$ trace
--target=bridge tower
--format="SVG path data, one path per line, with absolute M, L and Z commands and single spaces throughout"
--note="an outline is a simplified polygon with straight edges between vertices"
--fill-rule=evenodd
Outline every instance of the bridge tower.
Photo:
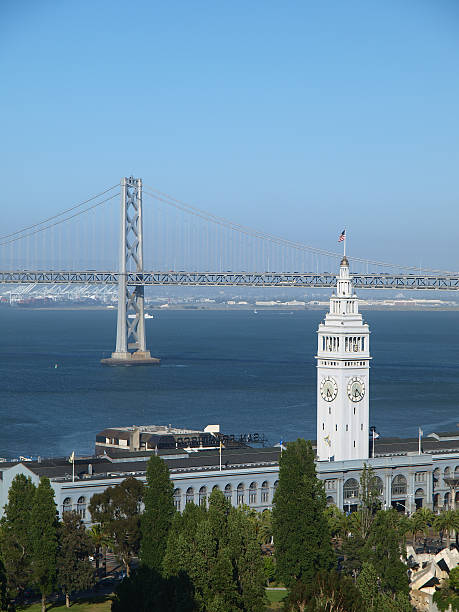
M 152 357 L 146 347 L 144 307 L 143 254 L 142 195 L 142 180 L 131 177 L 121 179 L 121 214 L 120 237 L 120 251 L 118 285 L 118 299 L 116 347 L 110 358 L 101 360 L 104 365 L 148 365 L 159 364 L 160 360 Z

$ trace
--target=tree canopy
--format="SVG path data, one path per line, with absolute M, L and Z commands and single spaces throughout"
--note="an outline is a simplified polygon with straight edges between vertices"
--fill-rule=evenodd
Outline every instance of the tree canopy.
M 89 556 L 93 548 L 91 539 L 79 515 L 75 512 L 64 512 L 61 523 L 59 525 L 59 550 L 57 563 L 58 575 L 58 584 L 66 598 L 66 606 L 70 607 L 70 596 L 75 591 L 89 589 L 94 583 L 94 570 L 90 561 Z
M 30 584 L 32 572 L 31 563 L 31 514 L 36 488 L 30 478 L 26 478 L 23 474 L 18 474 L 12 481 L 8 495 L 8 502 L 4 509 L 4 515 L 0 523 L 0 542 L 5 572 L 9 591 L 12 596 L 22 600 L 25 588 Z
M 311 443 L 299 438 L 296 442 L 288 443 L 287 448 L 280 457 L 279 480 L 274 497 L 272 518 L 278 577 L 288 586 L 292 586 L 296 581 L 307 582 L 312 581 L 320 570 L 330 570 L 334 566 L 335 560 L 330 541 L 330 528 L 325 514 L 326 500 L 323 484 L 316 476 L 313 451 Z
M 184 574 L 188 575 L 194 588 L 194 597 L 197 609 L 202 612 L 263 612 L 265 608 L 264 597 L 264 574 L 259 542 L 254 524 L 244 509 L 232 507 L 221 491 L 213 491 L 209 499 L 209 508 L 187 504 L 182 515 L 176 515 L 170 531 L 166 553 L 164 559 L 164 570 L 167 578 L 176 577 Z
M 90 501 L 89 510 L 93 521 L 100 523 L 111 541 L 114 552 L 124 565 L 128 576 L 130 572 L 130 563 L 133 556 L 138 554 L 140 545 L 140 527 L 141 505 L 143 498 L 144 484 L 133 477 L 128 477 L 119 484 L 108 488 L 102 493 L 93 495 Z
M 145 509 L 141 521 L 141 539 L 140 556 L 141 562 L 150 568 L 156 570 L 161 573 L 163 558 L 166 550 L 168 534 L 176 511 L 174 506 L 173 493 L 174 489 L 166 462 L 158 456 L 153 455 L 148 462 L 144 495 L 144 501 Z
M 31 551 L 32 579 L 42 595 L 42 611 L 46 611 L 46 597 L 52 593 L 56 584 L 56 574 L 58 543 L 58 524 L 57 509 L 54 500 L 54 493 L 48 478 L 42 478 L 35 492 L 32 507 L 30 513 L 30 531 Z

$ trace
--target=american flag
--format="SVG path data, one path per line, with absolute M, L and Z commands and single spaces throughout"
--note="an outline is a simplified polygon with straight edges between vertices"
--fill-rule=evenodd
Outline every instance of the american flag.
M 341 242 L 345 240 L 345 230 L 343 230 L 339 237 L 338 242 Z

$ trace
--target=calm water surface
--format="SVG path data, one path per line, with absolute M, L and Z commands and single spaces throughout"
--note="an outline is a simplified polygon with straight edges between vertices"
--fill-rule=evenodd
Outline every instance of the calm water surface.
M 149 349 L 163 361 L 160 367 L 113 368 L 100 366 L 99 360 L 114 349 L 116 313 L 112 311 L 39 311 L 2 308 L 0 312 L 0 457 L 14 457 L 20 454 L 50 456 L 92 452 L 96 432 L 108 426 L 143 424 L 169 424 L 199 428 L 218 422 L 226 433 L 263 432 L 272 443 L 299 437 L 315 438 L 315 370 L 316 329 L 324 314 L 318 311 L 286 313 L 274 312 L 174 311 L 158 313 L 153 320 L 146 320 Z M 416 436 L 418 424 L 425 432 L 454 430 L 459 420 L 459 312 L 367 312 L 364 316 L 370 325 L 372 354 L 370 420 L 383 435 Z

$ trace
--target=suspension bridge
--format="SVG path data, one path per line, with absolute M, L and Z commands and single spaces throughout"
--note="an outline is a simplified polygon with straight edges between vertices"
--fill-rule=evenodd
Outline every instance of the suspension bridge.
M 65 287 L 80 286 L 88 287 L 95 286 L 118 289 L 118 313 L 116 349 L 107 363 L 158 363 L 145 348 L 144 298 L 145 286 L 328 288 L 335 286 L 336 273 L 322 270 L 336 270 L 342 254 L 310 246 L 251 228 L 212 214 L 150 187 L 143 187 L 142 180 L 130 177 L 79 203 L 41 221 L 0 236 L 0 285 L 14 285 L 22 287 L 22 291 L 39 286 Z M 459 274 L 348 256 L 352 269 L 353 286 L 363 289 L 429 290 L 459 291 Z M 153 205 L 142 205 L 145 195 Z M 113 209 L 118 200 L 120 213 Z

